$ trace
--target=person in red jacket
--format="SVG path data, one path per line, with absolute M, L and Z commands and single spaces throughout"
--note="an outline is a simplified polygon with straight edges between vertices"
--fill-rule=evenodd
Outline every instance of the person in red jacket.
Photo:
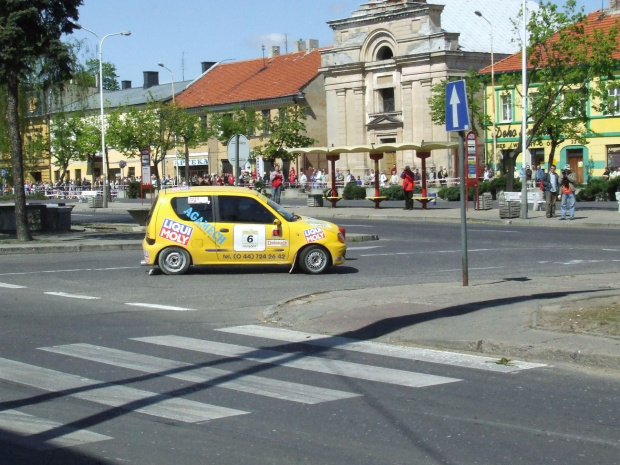
M 405 197 L 405 210 L 413 210 L 413 193 L 415 185 L 415 181 L 414 174 L 411 170 L 409 166 L 406 166 L 400 177 L 403 181 L 402 187 L 404 191 Z
M 272 190 L 272 200 L 278 204 L 280 204 L 280 198 L 283 187 L 283 174 L 278 164 L 276 164 L 274 171 L 271 172 L 270 177 L 271 184 Z

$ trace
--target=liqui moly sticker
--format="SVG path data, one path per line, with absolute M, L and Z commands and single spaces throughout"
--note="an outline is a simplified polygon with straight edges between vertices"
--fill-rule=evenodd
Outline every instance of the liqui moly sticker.
M 209 204 L 212 202 L 211 201 L 210 197 L 206 196 L 189 196 L 188 199 L 188 204 Z
M 193 232 L 193 227 L 174 221 L 170 219 L 165 218 L 163 224 L 159 233 L 159 237 L 175 242 L 182 245 L 187 245 L 190 239 Z
M 309 243 L 317 241 L 325 238 L 325 232 L 320 228 L 312 228 L 304 231 L 304 235 L 306 239 L 306 242 Z

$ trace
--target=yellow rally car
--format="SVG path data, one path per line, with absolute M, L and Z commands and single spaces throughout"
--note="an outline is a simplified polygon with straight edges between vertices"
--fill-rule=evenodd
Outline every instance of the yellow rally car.
M 279 205 L 247 187 L 180 187 L 160 191 L 148 214 L 143 248 L 144 256 L 143 265 L 158 266 L 166 274 L 175 275 L 185 273 L 190 266 L 222 264 L 247 265 L 263 265 L 270 264 L 299 266 L 305 273 L 316 274 L 323 272 L 331 265 L 339 265 L 345 262 L 346 244 L 343 230 L 331 223 L 289 213 Z

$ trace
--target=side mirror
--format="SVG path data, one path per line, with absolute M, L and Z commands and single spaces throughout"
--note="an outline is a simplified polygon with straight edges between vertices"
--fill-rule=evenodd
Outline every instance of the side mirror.
M 274 219 L 273 223 L 276 227 L 280 227 L 281 225 L 281 220 L 280 220 L 276 218 L 277 219 Z

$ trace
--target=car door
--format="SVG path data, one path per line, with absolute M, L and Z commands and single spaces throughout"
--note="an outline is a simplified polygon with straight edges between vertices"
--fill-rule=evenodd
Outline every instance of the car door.
M 283 224 L 278 215 L 256 197 L 239 195 L 218 195 L 217 199 L 218 217 L 216 225 L 218 232 L 222 234 L 225 239 L 226 246 L 218 250 L 218 256 L 221 263 L 253 264 L 268 263 L 286 263 L 289 256 L 288 224 Z
M 224 244 L 221 236 L 217 235 L 213 221 L 214 217 L 214 205 L 213 196 L 209 195 L 199 195 L 193 196 L 189 195 L 187 196 L 179 196 L 171 198 L 171 206 L 176 215 L 178 220 L 181 220 L 186 227 L 186 232 L 190 228 L 188 240 L 186 240 L 185 247 L 191 254 L 195 265 L 200 265 L 218 262 L 217 250 Z M 173 228 L 176 226 L 168 219 L 168 225 Z M 166 218 L 163 223 L 166 224 Z

